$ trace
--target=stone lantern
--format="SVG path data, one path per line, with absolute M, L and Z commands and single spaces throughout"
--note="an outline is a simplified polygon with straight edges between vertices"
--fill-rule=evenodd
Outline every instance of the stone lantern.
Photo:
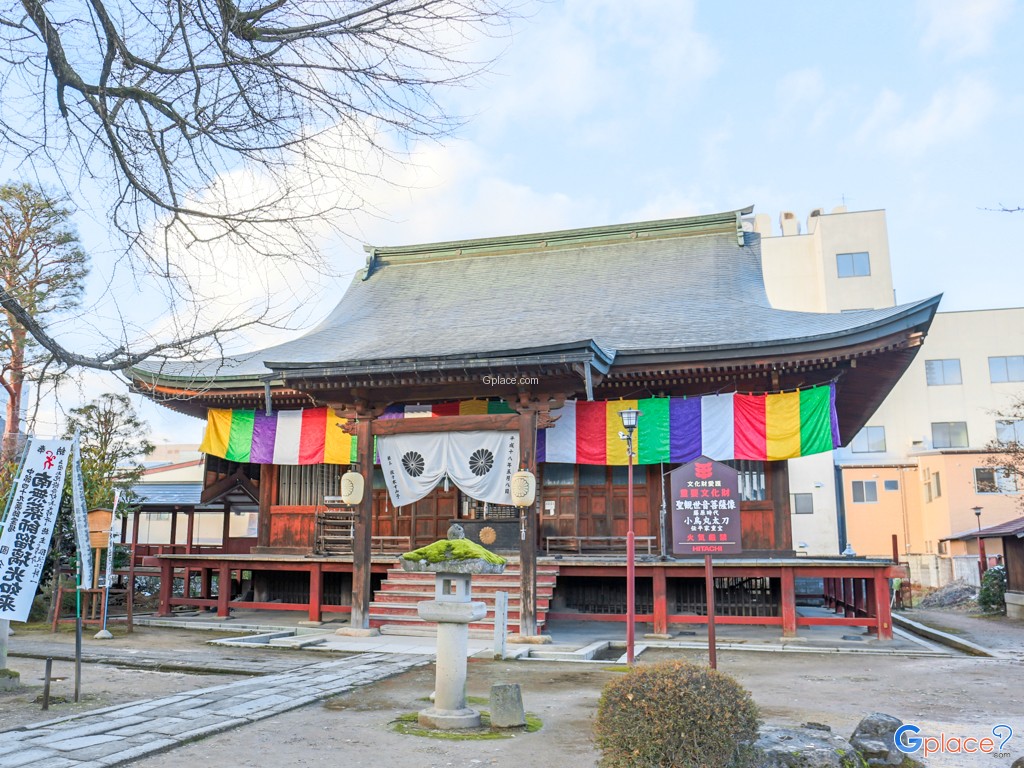
M 465 538 L 462 527 L 455 523 L 448 532 L 448 538 L 403 555 L 402 563 L 404 570 L 414 572 L 432 572 L 436 574 L 435 599 L 418 603 L 418 613 L 423 620 L 437 623 L 437 645 L 434 705 L 418 713 L 418 722 L 425 727 L 447 730 L 480 727 L 480 712 L 466 706 L 465 696 L 469 624 L 485 617 L 487 612 L 486 603 L 471 600 L 471 578 L 473 574 L 491 573 L 498 574 L 504 572 L 505 560 Z

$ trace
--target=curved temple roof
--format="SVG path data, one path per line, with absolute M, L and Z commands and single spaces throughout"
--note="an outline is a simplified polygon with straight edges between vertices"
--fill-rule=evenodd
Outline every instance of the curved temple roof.
M 291 341 L 232 359 L 140 366 L 133 370 L 136 378 L 156 383 L 203 382 L 222 386 L 295 370 L 344 373 L 358 370 L 462 367 L 472 361 L 585 348 L 604 366 L 668 359 L 700 361 L 827 348 L 929 324 L 940 297 L 891 308 L 828 314 L 785 311 L 770 306 L 762 277 L 760 235 L 742 230 L 740 218 L 750 208 L 716 215 L 548 233 L 397 248 L 369 248 L 367 268 L 356 276 L 334 311 L 314 329 Z

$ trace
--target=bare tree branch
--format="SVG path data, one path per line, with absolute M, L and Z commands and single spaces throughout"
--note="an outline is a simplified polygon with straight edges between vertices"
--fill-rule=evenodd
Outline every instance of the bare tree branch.
M 512 0 L 173 0 L 146 2 L 128 0 L 0 0 L 0 141 L 7 159 L 45 176 L 48 169 L 77 170 L 80 181 L 106 192 L 110 221 L 134 267 L 167 282 L 167 292 L 185 303 L 196 303 L 196 275 L 182 264 L 181 255 L 202 247 L 211 263 L 222 246 L 249 254 L 254 263 L 321 265 L 316 234 L 345 212 L 364 207 L 358 185 L 379 175 L 381 166 L 410 139 L 448 136 L 461 122 L 439 105 L 439 89 L 468 83 L 487 62 L 473 62 L 463 51 L 478 36 L 503 32 L 513 15 Z M 150 356 L 176 356 L 196 350 L 196 342 L 252 325 L 249 321 L 191 333 L 130 351 L 124 343 L 94 354 L 67 349 L 57 335 L 8 293 L 0 302 L 61 364 L 119 371 Z

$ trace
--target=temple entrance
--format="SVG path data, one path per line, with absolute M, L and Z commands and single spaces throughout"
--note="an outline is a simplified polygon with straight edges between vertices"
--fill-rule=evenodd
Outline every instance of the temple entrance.
M 414 549 L 425 546 L 445 537 L 452 520 L 458 516 L 460 492 L 453 484 L 445 491 L 443 482 L 426 497 L 414 503 L 400 507 L 394 507 L 391 503 L 381 477 L 378 485 L 376 475 L 380 473 L 379 467 L 375 474 L 373 497 L 374 535 L 393 537 L 408 537 L 410 549 Z

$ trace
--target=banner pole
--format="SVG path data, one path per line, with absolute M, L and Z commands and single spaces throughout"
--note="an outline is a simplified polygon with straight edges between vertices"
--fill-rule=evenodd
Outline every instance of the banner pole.
M 107 623 L 109 607 L 109 597 L 111 582 L 113 578 L 113 564 L 115 548 L 117 513 L 121 490 L 115 488 L 113 509 L 111 515 L 111 523 L 108 538 L 107 558 L 105 566 L 104 588 L 102 612 L 102 629 L 95 635 L 96 639 L 111 639 L 112 635 L 107 629 Z
M 705 554 L 705 570 L 707 605 L 707 611 L 708 623 L 707 622 L 708 638 L 709 666 L 713 669 L 717 669 L 715 626 L 715 601 L 714 590 L 712 556 L 709 554 Z
M 80 698 L 81 680 L 82 633 L 81 592 L 81 557 L 79 557 L 79 566 L 76 575 L 76 629 L 75 652 L 75 671 L 74 700 L 77 704 Z

